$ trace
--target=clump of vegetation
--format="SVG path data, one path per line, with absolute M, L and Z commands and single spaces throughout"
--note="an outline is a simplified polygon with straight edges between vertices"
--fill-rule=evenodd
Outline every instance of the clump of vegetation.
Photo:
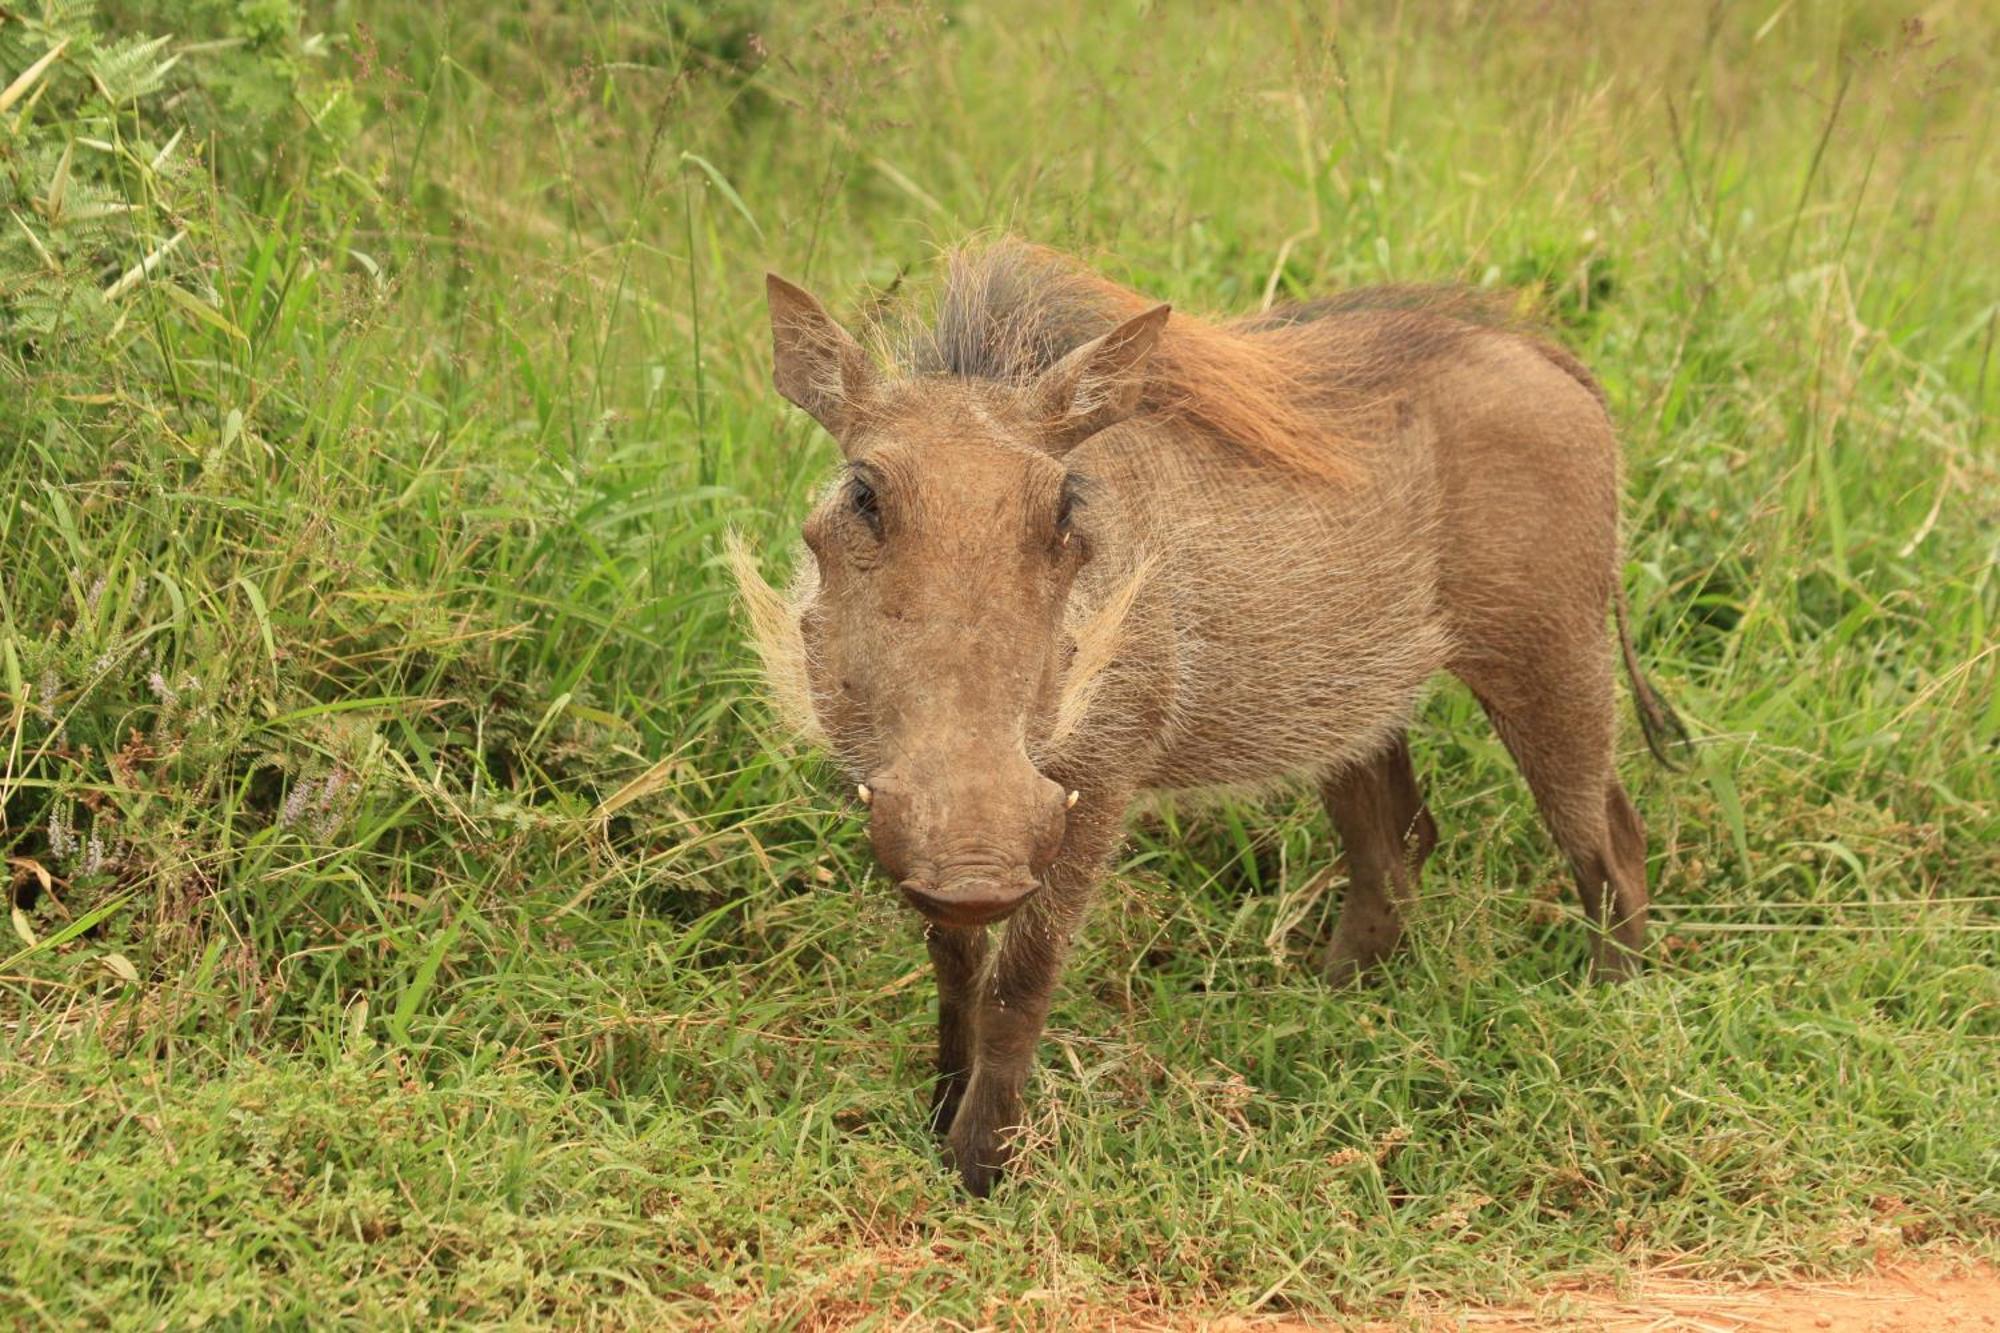
M 1070 1319 L 1249 1307 L 1374 1312 L 1660 1262 L 1720 1274 L 1845 1267 L 1907 1246 L 1994 1251 L 2000 847 L 1992 362 L 1999 290 L 1964 247 L 1997 209 L 1990 135 L 1993 42 L 1970 10 L 1919 27 L 1889 5 L 1821 0 L 1772 13 L 1480 12 L 1424 3 L 1342 16 L 882 8 L 535 3 L 516 8 L 0 0 L 0 810 L 14 942 L 0 952 L 0 1306 L 15 1323 L 598 1322 Z M 1464 694 L 1441 689 L 1414 734 L 1446 843 L 1428 870 L 1413 952 L 1376 991 L 1330 995 L 1307 964 L 1341 880 L 1311 801 L 1148 817 L 1059 999 L 1018 1181 L 980 1205 L 961 1200 L 919 1129 L 930 1021 L 918 931 L 870 871 L 848 814 L 756 701 L 719 554 L 735 528 L 778 563 L 833 450 L 773 401 L 760 295 L 767 267 L 828 290 L 897 286 L 948 240 L 1008 228 L 1090 255 L 1110 274 L 1190 309 L 1232 309 L 1367 281 L 1458 281 L 1523 291 L 1603 378 L 1627 444 L 1631 587 L 1643 653 L 1698 735 L 1694 772 L 1638 778 L 1663 938 L 1651 976 L 1592 992 L 1526 797 Z
M 299 221 L 289 233 L 256 210 L 257 185 L 217 188 L 223 160 L 246 171 L 292 151 L 331 169 L 343 125 L 358 126 L 351 97 L 316 76 L 308 51 L 325 51 L 287 4 L 232 7 L 206 43 L 137 31 L 86 4 L 50 2 L 0 21 L 0 68 L 14 69 L 0 136 L 0 180 L 10 224 L 0 242 L 0 365 L 10 386 L 0 421 L 8 435 L 9 547 L 24 556 L 10 571 L 5 662 L 16 710 L 14 768 L 4 794 L 17 907 L 40 918 L 87 966 L 95 939 L 174 953 L 210 928 L 201 905 L 240 857 L 239 842 L 275 828 L 336 834 L 354 814 L 373 755 L 335 716 L 307 735 L 268 728 L 271 711 L 311 698 L 311 688 L 280 658 L 280 633 L 262 593 L 257 513 L 288 502 L 273 491 L 278 446 L 312 430 L 301 381 L 259 359 L 259 345 L 291 331 L 277 318 L 284 302 L 308 310 L 322 235 Z M 311 822 L 282 817 L 315 781 Z M 316 187 L 323 208 L 352 197 L 335 179 Z M 318 98 L 317 123 L 281 111 Z M 35 917 L 20 916 L 15 934 L 39 944 Z M 124 911 L 125 931 L 104 919 Z

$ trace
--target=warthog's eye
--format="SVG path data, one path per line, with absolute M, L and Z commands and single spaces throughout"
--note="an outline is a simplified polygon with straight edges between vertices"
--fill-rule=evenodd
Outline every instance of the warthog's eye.
M 1083 503 L 1073 479 L 1065 481 L 1060 496 L 1055 522 L 1059 546 L 1067 546 L 1070 540 L 1076 509 Z
M 865 478 L 857 475 L 851 478 L 848 487 L 848 498 L 851 510 L 873 530 L 879 531 L 880 523 L 879 501 L 874 489 Z

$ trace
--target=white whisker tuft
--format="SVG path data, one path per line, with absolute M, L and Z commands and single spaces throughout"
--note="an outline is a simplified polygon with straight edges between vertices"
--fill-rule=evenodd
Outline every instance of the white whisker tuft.
M 1130 575 L 1095 607 L 1071 605 L 1083 618 L 1069 630 L 1076 650 L 1064 677 L 1053 726 L 1044 748 L 1053 752 L 1072 737 L 1087 715 L 1102 682 L 1104 671 L 1115 659 L 1124 640 L 1127 619 L 1156 563 L 1149 555 L 1137 560 Z
M 800 623 L 800 610 L 812 593 L 818 571 L 810 559 L 802 560 L 791 590 L 781 593 L 764 578 L 753 555 L 738 533 L 731 532 L 725 540 L 725 552 L 746 614 L 752 642 L 762 663 L 767 699 L 786 727 L 812 745 L 826 744 L 826 737 L 813 705 L 806 646 Z

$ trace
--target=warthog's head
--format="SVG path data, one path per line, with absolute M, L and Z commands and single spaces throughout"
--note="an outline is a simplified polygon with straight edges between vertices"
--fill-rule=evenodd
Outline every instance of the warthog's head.
M 1077 443 L 1130 414 L 1141 396 L 1144 363 L 1169 312 L 1161 305 L 1080 346 L 1028 383 L 999 383 L 943 376 L 891 381 L 810 294 L 773 276 L 768 285 L 778 391 L 818 420 L 839 442 L 847 467 L 803 527 L 818 578 L 799 615 L 800 663 L 819 727 L 857 780 L 877 858 L 911 903 L 932 921 L 961 927 L 1003 919 L 1029 897 L 1061 849 L 1074 794 L 1041 773 L 1032 760 L 1056 725 L 1076 645 L 1064 622 L 1071 587 L 1093 551 L 1086 496 L 1064 459 Z

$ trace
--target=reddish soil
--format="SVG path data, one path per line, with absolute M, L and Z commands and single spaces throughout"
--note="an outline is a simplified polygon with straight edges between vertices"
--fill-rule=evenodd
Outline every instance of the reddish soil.
M 1851 1280 L 1740 1285 L 1651 1277 L 1636 1278 L 1623 1292 L 1555 1289 L 1528 1306 L 1457 1309 L 1417 1313 L 1415 1327 L 1439 1330 L 1490 1330 L 1494 1333 L 1544 1333 L 1548 1330 L 1697 1330 L 1714 1333 L 2000 1333 L 2000 1272 L 1989 1266 L 1902 1265 Z M 1207 1326 L 1216 1333 L 1329 1333 L 1338 1326 L 1289 1319 L 1230 1318 Z M 1395 1324 L 1368 1324 L 1369 1333 L 1387 1333 Z

